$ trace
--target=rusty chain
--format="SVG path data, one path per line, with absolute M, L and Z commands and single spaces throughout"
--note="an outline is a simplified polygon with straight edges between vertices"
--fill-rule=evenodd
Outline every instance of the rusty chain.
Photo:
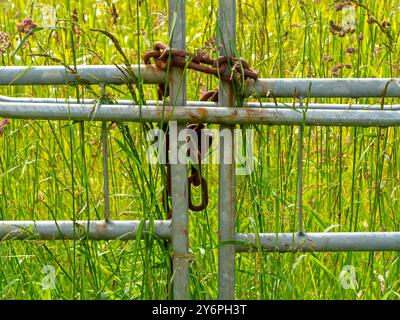
M 203 154 L 202 151 L 202 139 L 201 130 L 205 127 L 203 123 L 196 124 L 191 124 L 187 125 L 187 129 L 191 129 L 195 132 L 197 139 L 197 167 L 192 164 L 191 167 L 191 174 L 188 178 L 188 201 L 189 208 L 193 211 L 202 211 L 207 207 L 208 203 L 208 188 L 207 183 L 201 171 L 201 162 Z M 201 202 L 199 205 L 195 205 L 192 200 L 191 193 L 192 184 L 195 188 L 201 186 L 202 191 L 201 196 Z M 209 139 L 208 147 L 210 147 L 212 142 L 211 136 Z
M 250 68 L 249 65 L 245 59 L 228 56 L 222 56 L 216 59 L 212 59 L 209 55 L 199 50 L 196 54 L 186 52 L 185 50 L 175 49 L 168 48 L 168 45 L 158 40 L 155 44 L 153 49 L 148 51 L 143 56 L 144 64 L 150 64 L 152 58 L 155 64 L 160 70 L 167 71 L 170 66 L 183 68 L 185 68 L 216 76 L 224 81 L 232 82 L 235 74 L 225 75 L 226 66 L 230 65 L 234 73 L 241 78 L 249 78 L 255 80 L 258 78 L 258 73 Z
M 223 81 L 232 82 L 236 79 L 240 80 L 249 78 L 255 80 L 258 78 L 258 73 L 250 68 L 249 65 L 245 59 L 228 56 L 222 56 L 215 59 L 211 58 L 208 54 L 201 51 L 194 53 L 189 53 L 184 50 L 171 48 L 166 44 L 157 40 L 152 50 L 147 51 L 143 56 L 144 64 L 150 64 L 152 59 L 155 65 L 161 70 L 166 71 L 171 67 L 185 68 L 216 76 Z M 188 178 L 188 200 L 189 208 L 194 211 L 202 211 L 207 207 L 208 201 L 208 186 L 201 169 L 201 159 L 203 154 L 201 148 L 201 131 L 204 127 L 203 123 L 197 124 L 190 124 L 186 127 L 195 131 L 197 136 L 198 149 L 197 167 L 191 164 L 191 174 Z M 167 152 L 166 171 L 167 180 L 163 194 L 162 200 L 164 208 L 168 215 L 168 219 L 172 218 L 168 200 L 171 195 L 171 170 L 168 153 L 169 147 L 169 135 L 167 131 L 166 136 L 166 148 Z M 218 102 L 218 90 L 211 90 L 202 95 L 199 101 L 207 101 Z M 191 190 L 192 185 L 196 187 L 201 186 L 201 203 L 197 205 L 193 203 Z M 158 87 L 158 99 L 161 100 L 169 96 L 169 90 L 167 84 L 160 84 Z M 227 66 L 231 66 L 231 72 L 228 76 L 225 72 Z M 162 129 L 168 130 L 167 124 Z M 212 141 L 210 140 L 209 147 Z

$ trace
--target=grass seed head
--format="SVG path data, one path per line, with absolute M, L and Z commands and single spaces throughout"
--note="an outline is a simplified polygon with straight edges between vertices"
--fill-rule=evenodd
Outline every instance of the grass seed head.
M 18 32 L 27 34 L 31 33 L 33 29 L 35 29 L 38 25 L 30 18 L 24 18 L 21 22 L 17 23 L 17 30 Z

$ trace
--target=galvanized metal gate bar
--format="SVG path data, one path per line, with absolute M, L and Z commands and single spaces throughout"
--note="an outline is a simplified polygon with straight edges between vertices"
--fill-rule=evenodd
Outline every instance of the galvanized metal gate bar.
M 21 221 L 0 221 L 0 240 L 77 240 L 81 239 L 96 240 L 132 240 L 137 238 L 138 234 L 142 237 L 147 233 L 152 232 L 162 239 L 170 239 L 172 234 L 171 229 L 171 222 L 162 220 L 150 221 L 124 220 L 107 221 L 103 220 L 79 221 L 65 221 L 61 220 L 53 221 Z
M 165 82 L 165 73 L 153 65 L 132 65 L 131 70 L 136 77 L 132 78 L 124 65 L 117 66 L 113 65 L 88 65 L 86 66 L 77 66 L 76 72 L 72 72 L 73 68 L 68 69 L 63 66 L 14 66 L 0 67 L 0 85 L 65 85 L 84 84 L 121 85 L 130 82 L 135 82 L 140 77 L 144 84 L 160 84 Z
M 231 130 L 235 124 L 289 125 L 350 126 L 400 126 L 400 105 L 355 105 L 316 103 L 303 105 L 306 110 L 305 118 L 298 103 L 246 103 L 243 108 L 235 108 L 235 99 L 233 89 L 229 84 L 220 82 L 219 104 L 194 101 L 186 103 L 186 87 L 184 71 L 173 68 L 169 72 L 170 106 L 160 107 L 161 101 L 149 101 L 143 106 L 134 105 L 128 100 L 119 100 L 117 105 L 101 105 L 95 109 L 93 98 L 80 103 L 73 99 L 31 98 L 13 98 L 0 96 L 0 117 L 52 120 L 107 121 L 141 121 L 155 122 L 176 120 L 181 124 L 178 129 L 182 129 L 185 122 L 203 122 L 223 124 L 219 130 Z M 256 250 L 283 252 L 304 251 L 371 251 L 400 250 L 400 232 L 314 233 L 276 233 L 255 234 L 235 233 L 235 180 L 234 147 L 231 141 L 221 140 L 220 160 L 230 158 L 231 163 L 221 164 L 219 170 L 219 236 L 220 246 L 218 264 L 218 298 L 223 299 L 234 299 L 235 252 L 250 252 Z M 173 246 L 173 291 L 175 299 L 189 299 L 189 254 L 187 179 L 187 165 L 176 164 L 172 166 L 172 220 L 165 221 L 0 221 L 0 240 L 31 239 L 54 240 L 69 239 L 109 240 L 114 239 L 127 240 L 139 238 L 150 232 L 163 239 L 171 239 Z M 126 66 L 78 66 L 76 73 L 63 66 L 0 67 L 0 85 L 58 85 L 97 84 L 103 86 L 110 84 L 118 85 L 137 81 L 138 77 L 145 84 L 160 84 L 166 81 L 166 73 L 151 65 L 132 65 L 133 78 L 125 70 Z M 261 79 L 245 82 L 247 96 L 283 98 L 319 98 L 400 97 L 400 79 L 375 79 Z M 235 55 L 235 0 L 219 1 L 219 16 L 217 32 L 218 43 L 222 44 L 221 55 Z M 185 49 L 185 0 L 169 0 L 170 46 Z
M 400 251 L 400 232 L 328 232 L 326 233 L 279 233 L 251 234 L 237 233 L 235 239 L 238 243 L 236 247 L 236 252 L 248 252 L 260 250 L 271 252 L 305 252 L 354 251 Z
M 286 107 L 240 108 L 205 106 L 198 107 L 197 104 L 173 107 L 167 106 L 163 107 L 148 105 L 143 106 L 135 105 L 102 105 L 95 110 L 94 105 L 82 104 L 44 103 L 8 103 L 0 102 L 0 117 L 46 120 L 62 120 L 91 121 L 155 122 L 175 120 L 181 122 L 204 122 L 222 124 L 297 125 L 302 124 L 320 126 L 350 126 L 377 127 L 396 126 L 400 125 L 400 111 L 397 106 L 392 111 L 388 105 L 384 110 L 360 110 L 360 108 L 350 109 L 340 109 L 310 108 L 304 116 L 299 110 Z
M 176 161 L 171 161 L 171 187 L 172 209 L 172 221 L 173 261 L 173 292 L 175 300 L 183 300 L 189 298 L 189 253 L 188 198 L 188 189 L 187 168 L 186 164 L 181 164 Z M 186 29 L 185 0 L 169 0 L 169 27 L 171 47 L 185 50 L 186 46 Z M 186 78 L 184 70 L 177 68 L 171 68 L 170 73 L 169 82 L 170 102 L 173 109 L 176 105 L 183 106 L 186 104 Z M 177 151 L 180 147 L 179 142 L 171 139 L 170 144 L 171 149 L 177 147 Z M 178 132 L 186 127 L 181 122 L 177 128 Z M 170 160 L 173 160 L 171 153 Z
M 165 82 L 165 72 L 158 69 L 152 65 L 131 65 L 135 78 L 130 77 L 128 73 L 121 71 L 126 70 L 126 66 L 104 65 L 105 66 L 89 65 L 87 66 L 77 66 L 76 74 L 62 66 L 14 66 L 0 67 L 0 85 L 53 85 L 78 84 L 83 82 L 87 84 L 109 84 L 120 85 L 128 82 L 136 82 L 139 75 L 144 84 L 160 84 Z M 400 97 L 400 79 L 394 78 L 367 78 L 335 79 L 331 78 L 321 79 L 285 79 L 261 78 L 255 81 L 247 80 L 246 89 L 247 96 L 274 97 L 329 97 L 333 98 L 382 97 Z
M 224 139 L 222 134 L 220 134 L 220 156 L 219 175 L 218 232 L 218 238 L 221 245 L 218 252 L 218 298 L 222 300 L 230 300 L 234 299 L 235 272 L 235 247 L 233 243 L 225 244 L 223 243 L 234 240 L 235 234 L 235 221 L 236 217 L 235 213 L 236 193 L 235 177 L 234 144 L 233 139 Z M 217 29 L 217 44 L 221 45 L 220 56 L 234 56 L 236 53 L 236 0 L 219 0 L 218 22 Z M 235 94 L 231 84 L 220 80 L 219 85 L 218 108 L 224 108 L 228 110 L 235 110 Z M 233 131 L 235 124 L 230 125 L 220 125 L 220 133 L 224 130 L 230 132 L 229 136 L 233 137 Z M 230 74 L 229 67 L 224 74 Z
M 247 96 L 253 95 L 277 97 L 325 97 L 336 98 L 379 97 L 400 97 L 400 92 L 399 79 L 356 78 L 347 79 L 343 78 L 339 79 L 331 78 L 325 79 L 259 79 L 255 82 L 247 81 Z
M 348 103 L 350 104 L 327 103 L 307 103 L 307 109 L 340 110 L 396 110 L 400 110 L 400 104 L 356 104 Z M 80 104 L 88 106 L 92 105 L 98 101 L 93 99 L 81 99 L 79 100 L 71 98 L 64 99 L 56 98 L 30 98 L 22 97 L 16 98 L 0 95 L 0 102 L 15 103 L 25 103 L 36 104 L 40 103 L 45 105 L 48 103 L 55 103 Z M 277 102 L 273 103 L 259 102 L 244 102 L 242 107 L 257 108 L 279 108 L 300 109 L 300 103 L 287 103 Z M 214 102 L 198 101 L 187 101 L 185 106 L 194 107 L 216 107 L 218 104 Z M 119 108 L 120 106 L 130 106 L 134 105 L 132 100 L 116 100 L 117 105 L 113 105 Z M 147 100 L 145 106 L 162 106 L 164 101 L 151 100 Z

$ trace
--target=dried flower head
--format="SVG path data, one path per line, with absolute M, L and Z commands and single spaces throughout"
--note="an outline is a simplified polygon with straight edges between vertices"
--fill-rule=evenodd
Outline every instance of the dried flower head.
M 4 132 L 6 128 L 10 123 L 10 120 L 7 118 L 5 118 L 1 120 L 0 123 L 0 134 L 1 136 Z
M 335 65 L 332 69 L 332 76 L 335 77 L 339 77 L 341 73 L 341 70 L 346 66 L 342 63 Z
M 347 49 L 346 47 L 346 53 L 351 54 L 353 54 L 356 50 L 356 49 L 352 47 L 348 47 Z
M 347 34 L 352 34 L 355 32 L 355 28 L 352 26 L 346 26 L 344 27 L 335 23 L 331 20 L 329 22 L 329 31 L 334 35 L 336 35 L 340 37 L 344 37 Z
M 3 55 L 6 51 L 8 48 L 12 46 L 12 42 L 8 33 L 4 32 L 0 32 L 0 55 Z
M 205 43 L 204 48 L 207 49 L 211 49 L 211 50 L 215 48 L 216 44 L 216 37 L 214 36 L 210 37 Z
M 339 0 L 340 1 L 335 1 L 336 3 L 334 7 L 337 12 L 342 11 L 345 7 L 350 6 L 352 6 L 352 2 L 351 1 L 347 1 Z
M 76 8 L 74 8 L 71 15 L 71 18 L 74 23 L 77 23 L 79 21 L 78 12 Z
M 37 27 L 37 24 L 33 22 L 34 21 L 30 18 L 25 18 L 19 23 L 16 24 L 18 32 L 27 34 L 31 33 L 33 29 Z
M 310 78 L 315 77 L 315 71 L 313 67 L 311 67 L 309 71 L 307 73 L 307 77 Z
M 373 16 L 369 16 L 368 20 L 366 21 L 370 24 L 377 23 L 378 22 Z
M 336 24 L 331 20 L 329 22 L 329 29 L 332 34 L 336 34 L 342 31 L 343 28 L 340 26 Z
M 322 59 L 324 62 L 332 62 L 334 60 L 333 56 L 323 56 Z

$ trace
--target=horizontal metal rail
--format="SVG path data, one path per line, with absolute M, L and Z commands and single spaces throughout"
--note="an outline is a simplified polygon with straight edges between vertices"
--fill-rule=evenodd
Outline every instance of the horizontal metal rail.
M 236 252 L 256 251 L 258 247 L 265 251 L 288 252 L 302 251 L 307 252 L 348 251 L 400 251 L 400 232 L 339 232 L 337 233 L 308 233 L 304 234 L 292 233 L 247 234 L 241 233 L 237 234 L 235 239 L 237 243 Z M 107 222 L 103 221 L 58 221 L 0 221 L 0 240 L 21 240 L 25 239 L 36 240 L 84 239 L 95 240 L 110 240 L 114 239 L 127 240 L 136 239 L 139 227 L 144 221 L 132 221 L 124 220 Z M 155 221 L 153 226 L 154 234 L 161 238 L 166 239 L 171 237 L 171 221 Z M 147 220 L 142 230 L 149 231 L 149 224 Z
M 165 82 L 165 72 L 152 65 L 132 65 L 129 72 L 125 66 L 107 65 L 100 66 L 96 65 L 77 66 L 76 74 L 64 66 L 14 66 L 0 67 L 0 85 L 55 85 L 76 84 L 80 79 L 89 84 L 123 84 L 129 82 L 136 82 L 139 77 L 146 84 L 157 84 Z M 345 78 L 335 79 L 331 78 L 321 79 L 271 79 L 261 78 L 255 81 L 247 80 L 245 93 L 249 96 L 254 95 L 263 97 L 267 96 L 276 97 L 340 97 L 344 98 L 373 97 L 400 97 L 400 79 L 380 78 Z
M 171 222 L 168 220 L 158 220 L 151 222 L 147 221 L 129 220 L 118 220 L 107 222 L 101 220 L 79 221 L 65 221 L 61 220 L 53 221 L 41 221 L 0 221 L 0 240 L 22 240 L 26 239 L 31 240 L 61 240 L 66 239 L 71 240 L 75 239 L 104 240 L 112 240 L 116 239 L 123 240 L 127 240 L 136 239 L 140 228 L 143 232 L 153 230 L 155 235 L 163 239 L 171 239 Z
M 234 124 L 292 125 L 345 126 L 383 127 L 400 125 L 400 111 L 392 110 L 332 110 L 310 109 L 304 114 L 298 110 L 287 108 L 239 108 L 217 107 L 198 107 L 189 105 L 184 107 L 123 105 L 101 105 L 96 108 L 87 104 L 67 104 L 57 103 L 53 104 L 11 103 L 1 102 L 0 107 L 0 117 L 46 120 L 106 121 L 137 122 L 141 121 L 156 122 L 174 120 L 184 122 L 200 122 Z
M 132 65 L 129 69 L 123 65 L 119 66 L 111 65 L 90 65 L 86 66 L 77 66 L 76 73 L 72 72 L 73 68 L 68 69 L 63 66 L 34 66 L 30 67 L 24 66 L 18 66 L 0 67 L 0 85 L 58 85 L 75 84 L 83 81 L 88 84 L 107 84 L 120 85 L 129 82 L 137 82 L 138 76 L 146 84 L 159 84 L 165 82 L 165 72 L 152 65 Z
M 340 109 L 351 110 L 400 110 L 400 104 L 386 104 L 382 105 L 378 104 L 348 104 L 326 103 L 311 103 L 303 105 L 303 109 L 342 110 Z M 62 103 L 75 104 L 79 103 L 91 105 L 95 104 L 98 101 L 94 99 L 81 99 L 79 100 L 71 98 L 31 98 L 19 97 L 17 98 L 0 95 L 0 102 L 17 103 Z M 299 103 L 286 103 L 246 102 L 243 107 L 260 108 L 278 108 L 301 109 Z M 187 105 L 195 107 L 214 107 L 218 104 L 214 102 L 198 101 L 188 101 Z M 163 101 L 151 100 L 147 100 L 145 105 L 158 106 L 163 106 Z M 133 100 L 116 100 L 117 104 L 122 105 L 133 105 Z
M 384 97 L 400 97 L 400 88 L 399 79 L 381 78 L 343 78 L 337 79 L 329 78 L 323 79 L 259 79 L 255 81 L 248 80 L 246 90 L 247 96 L 255 95 L 263 97 L 267 96 L 276 97 L 312 97 L 319 98 L 326 97 L 335 98 Z
M 246 234 L 242 233 L 236 234 L 235 240 L 239 243 L 236 247 L 237 252 L 255 251 L 259 248 L 264 251 L 279 252 L 295 252 L 299 251 L 310 252 L 349 251 L 400 251 L 400 232 L 340 232 L 332 233 L 307 233 L 303 234 L 297 233 L 286 233 Z

